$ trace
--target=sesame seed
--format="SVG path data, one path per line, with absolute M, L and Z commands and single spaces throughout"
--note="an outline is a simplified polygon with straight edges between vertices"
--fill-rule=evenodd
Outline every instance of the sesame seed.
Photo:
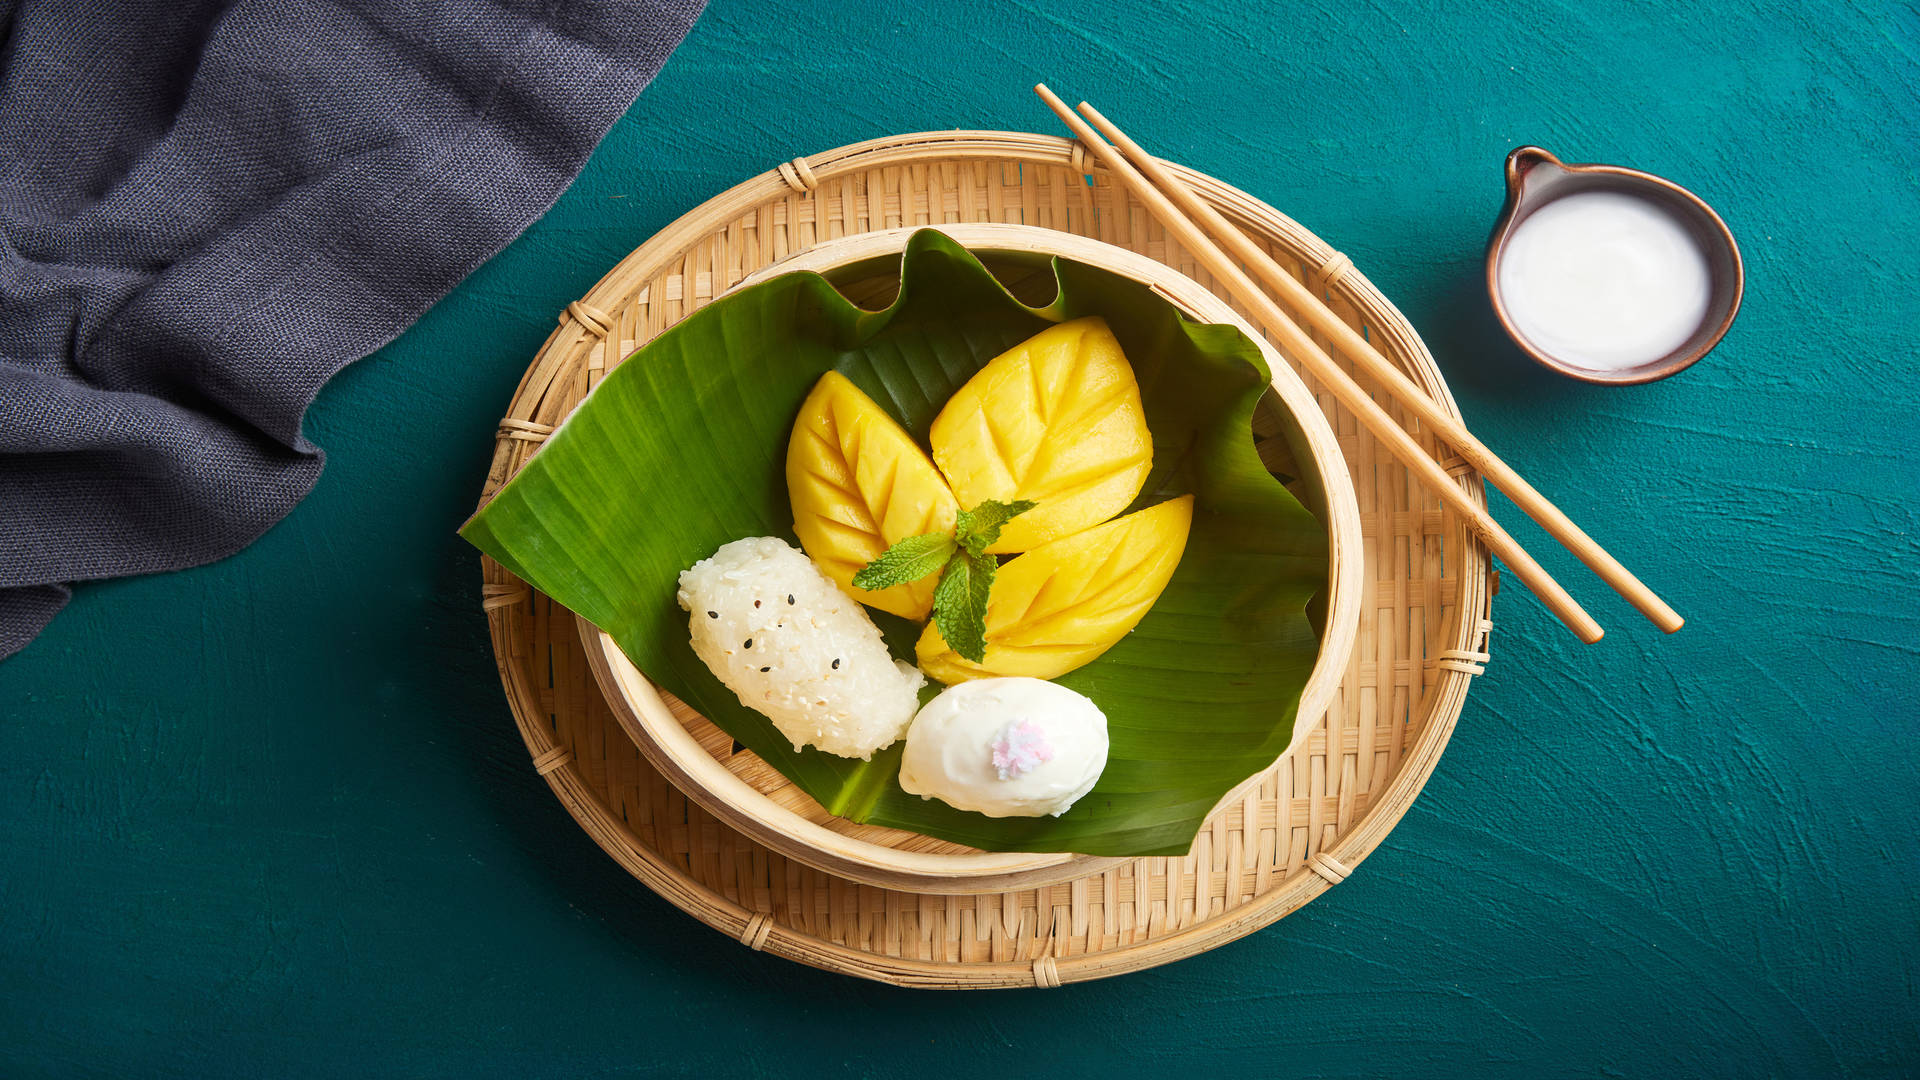
M 746 649 L 751 649 L 753 644 L 753 640 L 749 638 L 744 641 L 743 648 Z
M 763 673 L 770 671 L 770 667 L 762 667 L 758 670 Z
M 795 604 L 795 598 L 793 594 L 788 594 L 787 601 L 790 606 Z
M 719 616 L 719 612 L 710 609 L 707 613 L 710 618 L 718 620 Z
M 840 667 L 841 661 L 839 658 L 835 658 L 832 662 L 831 667 L 836 670 Z
M 754 607 L 757 609 L 762 606 L 762 601 L 758 600 L 754 600 Z

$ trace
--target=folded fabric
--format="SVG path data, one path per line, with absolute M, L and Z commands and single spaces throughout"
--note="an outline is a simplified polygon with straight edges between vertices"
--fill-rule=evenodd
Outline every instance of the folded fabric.
M 301 435 L 302 416 L 317 390 L 340 368 L 385 344 L 549 207 L 697 18 L 700 0 L 458 0 L 397 4 L 368 0 L 141 0 L 104 6 L 87 0 L 26 0 L 12 5 L 0 67 L 0 658 L 23 648 L 68 599 L 64 582 L 182 568 L 219 559 L 245 546 L 290 510 L 318 479 L 324 455 Z

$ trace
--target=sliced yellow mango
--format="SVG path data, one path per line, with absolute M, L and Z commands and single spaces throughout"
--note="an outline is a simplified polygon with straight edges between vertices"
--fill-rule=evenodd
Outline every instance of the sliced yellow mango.
M 1179 563 L 1191 529 L 1193 497 L 1185 495 L 1033 549 L 1000 566 L 992 584 L 985 623 L 985 661 L 976 665 L 950 649 L 932 622 L 928 624 L 916 646 L 918 665 L 928 676 L 949 685 L 970 679 L 1016 675 L 1052 680 L 1095 659 L 1131 631 L 1157 600 Z
M 785 469 L 796 533 L 808 555 L 824 573 L 858 602 L 910 619 L 927 618 L 938 576 L 882 590 L 867 591 L 852 585 L 853 575 L 899 540 L 924 533 L 953 531 L 957 510 L 954 496 L 927 456 L 902 427 L 846 377 L 830 371 L 818 381 L 801 408 L 790 437 Z
M 985 500 L 1033 500 L 1038 506 L 1009 523 L 989 552 L 1023 552 L 1107 520 L 1134 500 L 1150 471 L 1153 449 L 1135 377 L 1116 339 L 1103 319 L 1092 316 L 1053 326 L 990 361 L 951 398 L 931 426 L 932 455 L 961 505 L 970 509 Z

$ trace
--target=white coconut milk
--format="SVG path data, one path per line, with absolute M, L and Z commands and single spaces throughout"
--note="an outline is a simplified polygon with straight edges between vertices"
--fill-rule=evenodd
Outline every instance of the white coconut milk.
M 1706 319 L 1712 282 L 1706 256 L 1684 226 L 1670 211 L 1650 201 L 1620 192 L 1598 191 L 1572 194 L 1553 200 L 1526 218 L 1510 236 L 1496 272 L 1503 302 L 1513 327 L 1538 350 L 1574 366 L 1615 372 L 1657 360 L 1680 348 Z

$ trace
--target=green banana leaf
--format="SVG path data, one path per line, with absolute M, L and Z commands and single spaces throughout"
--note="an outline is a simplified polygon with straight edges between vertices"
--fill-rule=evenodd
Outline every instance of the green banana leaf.
M 540 590 L 608 632 L 642 671 L 750 748 L 835 814 L 991 850 L 1132 856 L 1185 854 L 1212 805 L 1229 789 L 1272 762 L 1290 741 L 1298 699 L 1319 647 L 1305 608 L 1327 580 L 1327 545 L 1320 521 L 1263 469 L 1250 432 L 1251 413 L 1270 377 L 1259 350 L 1234 327 L 1193 324 L 1147 287 L 1109 272 L 1065 260 L 995 261 L 1024 295 L 1049 294 L 1040 307 L 1023 303 L 970 253 L 936 230 L 913 235 L 900 262 L 899 296 L 884 310 L 863 310 L 815 273 L 791 273 L 717 300 L 670 328 L 609 374 L 516 476 L 464 525 L 460 535 Z M 792 747 L 765 717 L 743 706 L 694 655 L 676 593 L 678 573 L 728 541 L 761 534 L 795 541 L 783 467 L 790 428 L 810 387 L 829 368 L 845 374 L 922 441 L 945 400 L 989 359 L 1048 325 L 1088 314 L 1107 319 L 1136 372 L 1155 445 L 1155 465 L 1138 506 L 1190 491 L 1196 495 L 1196 517 L 1183 560 L 1167 589 L 1134 632 L 1096 661 L 1057 680 L 1094 700 L 1110 720 L 1110 762 L 1095 788 L 1062 817 L 996 819 L 904 793 L 896 783 L 901 742 L 863 762 Z M 896 656 L 911 660 L 918 626 L 872 610 Z

